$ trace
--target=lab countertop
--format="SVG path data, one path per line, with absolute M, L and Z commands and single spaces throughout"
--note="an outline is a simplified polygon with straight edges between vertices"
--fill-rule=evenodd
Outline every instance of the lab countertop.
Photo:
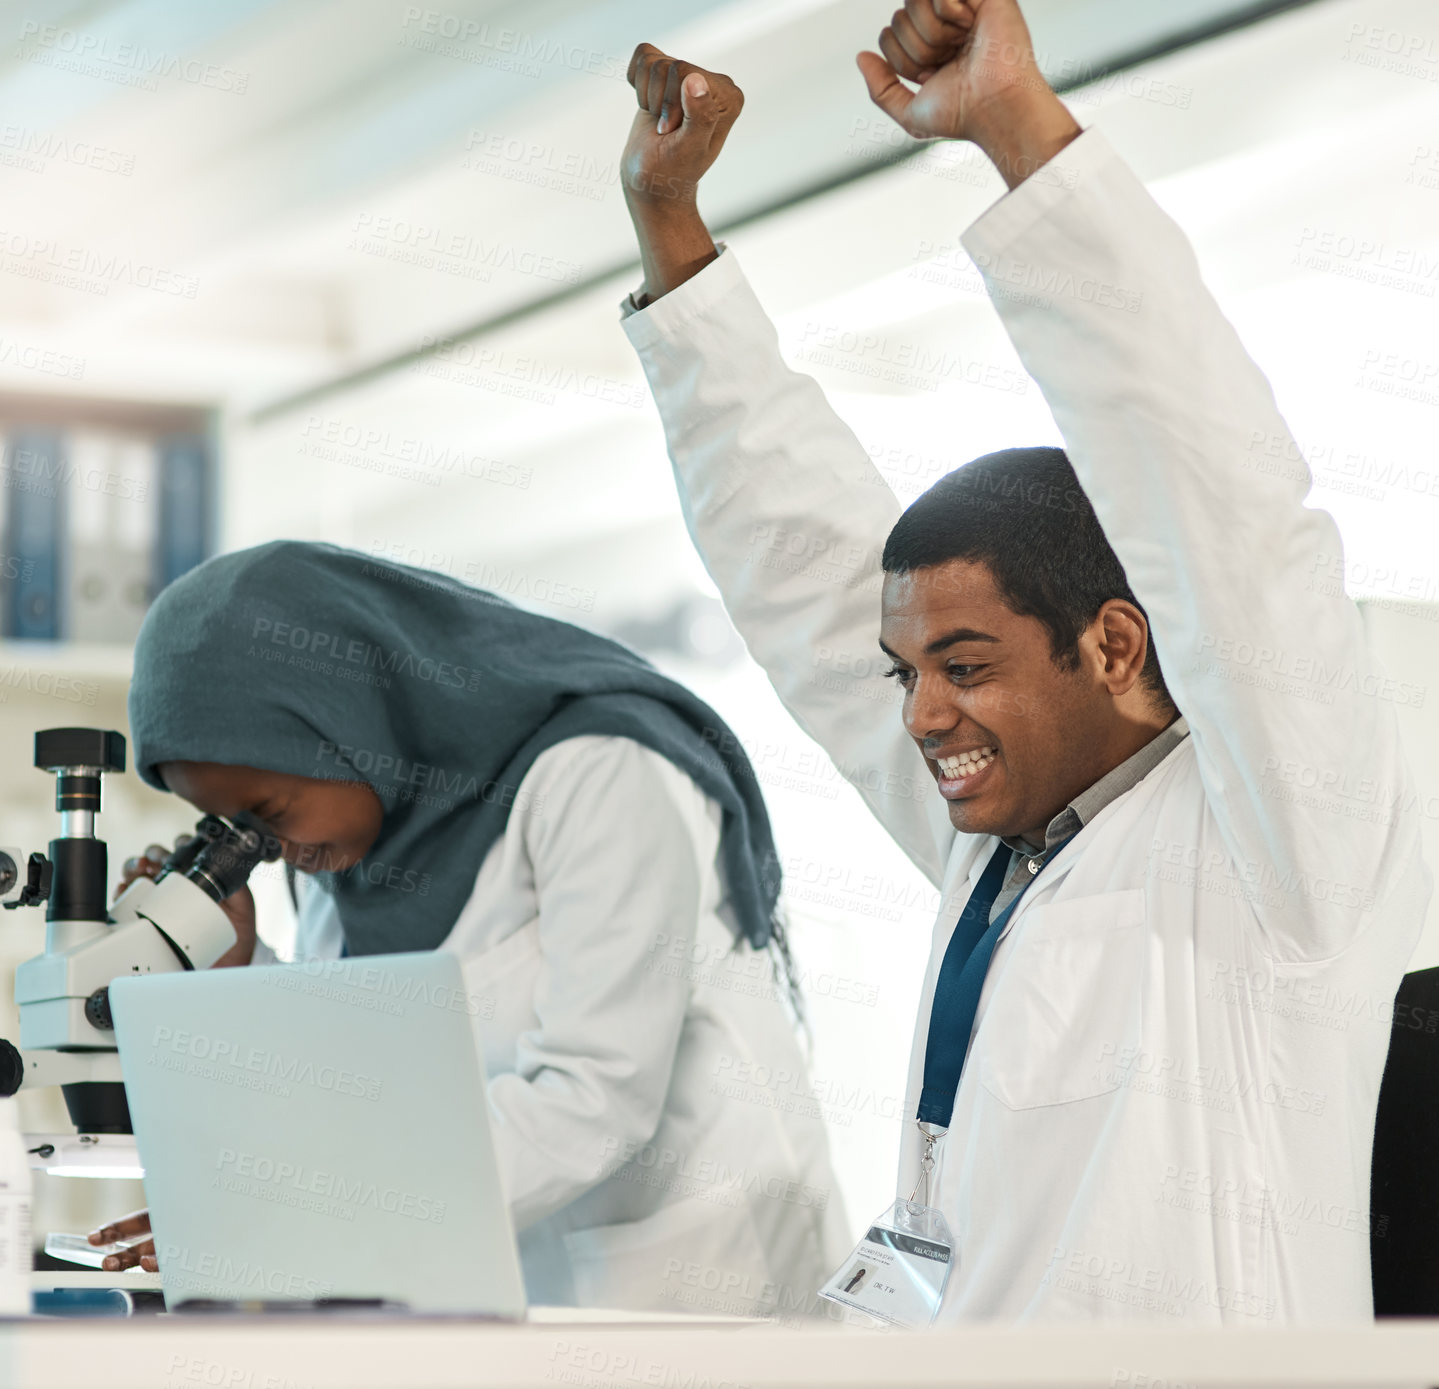
M 105 1321 L 12 1321 L 0 1323 L 0 1384 L 11 1389 L 172 1389 L 210 1385 L 246 1389 L 436 1389 L 487 1386 L 598 1389 L 830 1389 L 950 1386 L 1026 1389 L 1266 1389 L 1280 1386 L 1427 1389 L 1439 1383 L 1439 1322 L 1395 1322 L 1350 1330 L 994 1329 L 953 1329 L 912 1334 L 821 1327 L 793 1329 L 743 1322 L 691 1322 L 540 1310 L 523 1326 L 431 1318 L 279 1317 L 151 1317 Z

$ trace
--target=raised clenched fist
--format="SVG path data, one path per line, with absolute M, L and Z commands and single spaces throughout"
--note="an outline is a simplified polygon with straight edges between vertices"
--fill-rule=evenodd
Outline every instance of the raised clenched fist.
M 879 53 L 861 53 L 858 61 L 872 100 L 913 138 L 971 139 L 990 156 L 1011 187 L 1016 185 L 1078 135 L 1079 128 L 1042 74 L 1018 0 L 906 0 L 879 36 Z
M 662 215 L 666 210 L 685 211 L 693 209 L 698 182 L 715 160 L 743 106 L 743 94 L 730 78 L 668 56 L 650 44 L 640 44 L 631 60 L 628 77 L 635 90 L 639 108 L 622 158 L 621 173 L 626 198 L 632 210 L 644 209 Z

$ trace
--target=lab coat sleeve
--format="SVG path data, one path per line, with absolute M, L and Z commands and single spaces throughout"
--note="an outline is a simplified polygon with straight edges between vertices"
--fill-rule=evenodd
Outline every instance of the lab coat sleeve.
M 699 846 L 691 823 L 703 814 L 704 798 L 688 779 L 678 787 L 659 755 L 627 739 L 584 740 L 582 755 L 537 763 L 524 782 L 530 802 L 544 807 L 526 816 L 525 843 L 533 868 L 542 961 L 533 1003 L 539 1025 L 517 1038 L 515 1070 L 492 1078 L 489 1093 L 498 1156 L 518 1229 L 562 1208 L 620 1167 L 659 1128 L 691 991 L 683 971 L 666 971 L 661 963 L 680 942 L 686 951 L 697 933 L 706 875 L 714 879 L 718 829 L 708 847 Z M 697 803 L 688 817 L 675 802 L 678 793 L 692 791 Z
M 897 693 L 882 677 L 889 664 L 878 647 L 882 550 L 901 507 L 854 434 L 835 414 L 815 380 L 786 366 L 775 332 L 731 252 L 727 250 L 691 280 L 625 320 L 626 332 L 639 355 L 662 417 L 685 518 L 697 548 L 746 644 L 801 727 L 819 743 L 919 869 L 938 884 L 955 835 L 923 760 L 900 723 Z
M 1190 726 L 1205 793 L 1272 956 L 1300 960 L 1333 957 L 1383 916 L 1382 900 L 1418 844 L 1415 817 L 1365 818 L 1354 814 L 1363 788 L 1409 786 L 1393 704 L 1403 691 L 1381 671 L 1367 649 L 1360 612 L 1344 592 L 1341 535 L 1328 512 L 1303 505 L 1312 479 L 1267 383 L 1204 283 L 1188 240 L 1098 132 L 1090 130 L 988 212 L 963 237 L 1013 342 L 1051 407 L 1073 466 L 1146 612 L 1166 683 Z M 1186 866 L 1184 845 L 1155 844 L 1150 852 Z

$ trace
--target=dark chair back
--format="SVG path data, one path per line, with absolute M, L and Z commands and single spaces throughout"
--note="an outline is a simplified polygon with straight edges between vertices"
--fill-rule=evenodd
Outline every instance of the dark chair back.
M 1378 1103 L 1371 1175 L 1371 1252 L 1374 1301 L 1376 1317 L 1439 1316 L 1439 967 L 1406 974 L 1396 997 L 1390 1047 Z

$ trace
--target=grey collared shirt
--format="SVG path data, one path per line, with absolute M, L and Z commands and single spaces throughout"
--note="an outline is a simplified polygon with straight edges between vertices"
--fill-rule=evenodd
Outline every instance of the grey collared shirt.
M 991 923 L 1032 879 L 1057 844 L 1077 832 L 1105 806 L 1135 786 L 1190 734 L 1185 718 L 1180 716 L 1140 749 L 1077 796 L 1051 819 L 1046 829 L 1044 849 L 1038 851 L 1026 841 L 1016 836 L 1001 836 L 1002 842 L 1013 851 L 1008 874 L 991 910 Z

